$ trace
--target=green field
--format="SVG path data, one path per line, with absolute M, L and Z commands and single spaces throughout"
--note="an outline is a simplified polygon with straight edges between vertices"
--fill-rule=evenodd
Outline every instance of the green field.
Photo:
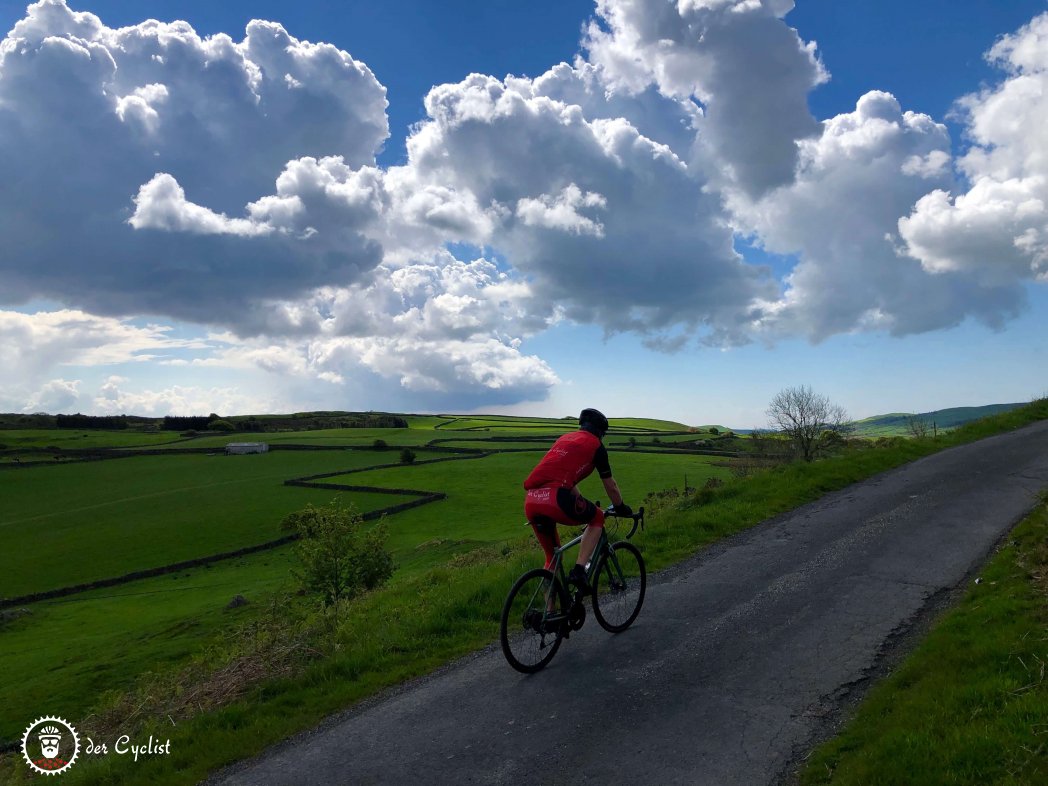
M 104 447 L 151 447 L 185 441 L 177 432 L 126 430 L 35 429 L 16 430 L 6 429 L 0 431 L 0 449 L 11 449 L 57 447 L 63 449 L 82 449 Z M 226 441 L 232 441 L 227 437 Z
M 276 451 L 265 454 L 236 456 L 198 454 L 136 457 L 8 471 L 0 474 L 0 498 L 5 499 L 0 515 L 0 535 L 8 546 L 0 555 L 0 597 L 11 597 L 106 578 L 266 542 L 282 536 L 278 524 L 286 514 L 310 502 L 325 503 L 335 495 L 332 491 L 283 486 L 284 479 L 398 461 L 396 452 L 354 451 Z M 351 493 L 344 495 L 364 512 L 405 501 L 388 495 Z M 421 461 L 430 455 L 416 451 Z
M 388 517 L 390 545 L 398 566 L 392 583 L 408 581 L 467 552 L 532 538 L 523 524 L 523 479 L 548 447 L 543 443 L 484 441 L 491 433 L 471 431 L 441 446 L 493 450 L 513 446 L 530 450 L 482 456 L 427 452 L 425 444 L 455 435 L 454 429 L 438 428 L 452 418 L 411 416 L 408 429 L 347 429 L 206 435 L 165 445 L 171 448 L 215 448 L 213 453 L 132 456 L 113 460 L 63 463 L 0 472 L 0 535 L 9 547 L 0 552 L 0 597 L 10 597 L 88 582 L 261 543 L 280 537 L 282 516 L 309 503 L 324 504 L 337 497 L 365 512 L 406 501 L 411 497 L 284 486 L 285 479 L 391 463 L 397 466 L 322 478 L 320 482 L 444 492 L 448 499 Z M 28 614 L 0 628 L 0 671 L 6 678 L 0 688 L 0 741 L 13 739 L 46 692 L 59 715 L 83 717 L 106 691 L 126 689 L 143 673 L 188 661 L 231 623 L 251 619 L 274 592 L 293 589 L 290 546 L 193 569 L 32 604 Z M 729 473 L 709 457 L 680 454 L 633 454 L 611 447 L 612 465 L 628 502 L 638 506 L 647 493 L 683 483 L 685 473 L 691 486 Z M 575 425 L 558 419 L 467 418 L 454 423 L 496 428 L 499 437 L 551 436 Z M 96 447 L 153 447 L 168 434 L 151 434 L 151 444 L 132 432 L 92 432 L 73 441 Z M 8 444 L 55 445 L 61 431 L 5 432 Z M 220 450 L 230 441 L 267 441 L 274 449 L 264 455 L 226 456 Z M 279 450 L 281 444 L 348 447 L 344 450 Z M 252 605 L 227 612 L 225 605 L 237 593 L 248 597 Z M 399 466 L 400 447 L 412 446 L 417 464 Z M 582 488 L 595 499 L 605 496 L 595 475 Z M 371 450 L 376 438 L 389 443 L 390 450 Z M 678 431 L 681 424 L 656 422 Z M 428 465 L 427 459 L 454 458 Z
M 83 717 L 106 691 L 125 689 L 144 673 L 187 661 L 207 643 L 241 620 L 250 619 L 257 611 L 255 604 L 228 611 L 223 607 L 238 593 L 256 603 L 277 589 L 290 589 L 290 549 L 286 548 L 190 571 L 143 580 L 119 587 L 106 588 L 29 606 L 29 614 L 0 629 L 0 672 L 5 676 L 0 688 L 0 740 L 14 740 L 29 716 L 36 717 L 43 709 L 40 697 L 47 696 L 48 711 L 64 717 Z

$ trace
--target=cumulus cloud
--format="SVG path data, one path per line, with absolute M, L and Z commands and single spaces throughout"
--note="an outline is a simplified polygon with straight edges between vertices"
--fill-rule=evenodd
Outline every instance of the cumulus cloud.
M 63 0 L 42 0 L 31 5 L 0 46 L 0 178 L 10 185 L 0 216 L 6 251 L 0 256 L 0 296 L 8 305 L 41 296 L 106 314 L 159 313 L 193 321 L 236 323 L 240 314 L 269 299 L 289 298 L 322 285 L 348 285 L 381 261 L 381 249 L 332 212 L 330 226 L 316 215 L 308 235 L 273 231 L 295 206 L 262 203 L 246 216 L 246 207 L 273 190 L 273 183 L 292 159 L 336 156 L 353 169 L 369 165 L 388 134 L 385 90 L 366 66 L 335 47 L 297 40 L 276 23 L 252 21 L 240 42 L 222 34 L 202 38 L 186 22 L 163 23 L 152 20 L 120 29 L 108 28 L 94 14 L 72 11 Z
M 522 197 L 517 203 L 516 214 L 526 226 L 536 226 L 562 230 L 571 234 L 588 234 L 603 238 L 604 228 L 599 222 L 580 213 L 578 208 L 601 209 L 606 208 L 607 200 L 599 194 L 592 192 L 584 193 L 572 182 L 557 195 L 543 195 L 535 199 Z
M 446 340 L 434 342 L 401 338 L 345 338 L 323 341 L 323 363 L 332 367 L 362 365 L 381 376 L 397 378 L 404 389 L 416 393 L 429 393 L 474 395 L 483 392 L 482 398 L 491 403 L 506 403 L 544 398 L 549 388 L 559 380 L 544 361 L 534 356 L 527 356 L 495 339 L 476 339 L 468 341 Z
M 160 360 L 161 364 L 192 369 L 260 370 L 281 378 L 322 381 L 340 387 L 365 374 L 372 380 L 386 380 L 423 400 L 427 395 L 466 396 L 480 404 L 541 399 L 559 379 L 546 362 L 521 350 L 522 339 L 545 329 L 561 317 L 554 306 L 537 302 L 528 284 L 483 258 L 463 263 L 444 250 L 430 261 L 379 271 L 366 287 L 320 289 L 309 300 L 287 305 L 302 320 L 315 322 L 316 330 L 308 336 L 241 338 L 231 334 L 211 334 L 207 340 L 209 350 L 197 357 Z
M 1044 13 L 1013 34 L 1002 37 L 987 54 L 987 59 L 1005 71 L 1006 77 L 1000 83 L 960 99 L 959 109 L 974 145 L 958 162 L 971 187 L 957 194 L 944 189 L 936 190 L 919 199 L 911 214 L 900 219 L 898 227 L 910 253 L 932 274 L 963 274 L 992 288 L 1027 279 L 1048 280 L 1048 133 L 1048 13 Z
M 159 363 L 181 351 L 207 352 L 219 345 L 207 340 L 179 338 L 171 335 L 171 327 L 157 324 L 136 325 L 132 320 L 97 316 L 78 310 L 63 309 L 30 314 L 0 310 L 0 404 L 3 409 L 19 411 L 65 411 L 88 404 L 81 397 L 80 380 L 54 379 L 56 374 L 68 374 L 100 366 Z
M 134 391 L 126 389 L 127 378 L 115 375 L 107 378 L 90 403 L 90 410 L 101 415 L 132 414 L 149 417 L 159 417 L 167 415 L 193 415 L 211 412 L 223 414 L 256 413 L 275 411 L 274 401 L 266 396 L 246 394 L 239 389 L 218 387 L 210 388 L 177 385 L 158 390 L 147 389 Z
M 679 325 L 704 334 L 731 337 L 737 332 L 752 301 L 775 290 L 761 271 L 746 265 L 732 248 L 732 230 L 725 222 L 720 200 L 669 146 L 643 136 L 626 118 L 588 120 L 581 107 L 542 95 L 529 79 L 498 79 L 475 74 L 459 83 L 436 86 L 425 99 L 429 117 L 408 140 L 409 164 L 418 180 L 444 183 L 457 191 L 469 191 L 478 204 L 511 205 L 515 211 L 503 215 L 491 241 L 527 277 L 538 295 L 560 304 L 569 318 L 600 324 L 609 332 L 629 330 L 652 336 Z
M 244 219 L 232 219 L 186 200 L 184 190 L 170 174 L 161 173 L 142 186 L 134 198 L 135 212 L 128 221 L 135 229 L 161 229 L 171 231 L 183 231 L 198 234 L 229 234 L 247 236 L 266 234 L 273 229 L 267 225 Z
M 393 378 L 407 391 L 449 394 L 482 394 L 487 400 L 501 402 L 542 399 L 559 378 L 544 360 L 521 352 L 521 338 L 542 330 L 559 316 L 550 306 L 537 303 L 527 283 L 499 271 L 495 264 L 482 258 L 469 263 L 446 258 L 427 264 L 417 264 L 393 271 L 360 293 L 333 292 L 328 307 L 332 317 L 327 335 L 312 342 L 309 350 L 317 367 L 346 376 L 359 365 L 382 377 Z
M 520 350 L 522 339 L 541 331 L 559 318 L 558 310 L 538 300 L 527 283 L 498 269 L 494 263 L 482 258 L 465 263 L 444 252 L 431 261 L 382 272 L 367 288 L 319 292 L 312 303 L 315 310 L 329 315 L 320 335 L 303 344 L 299 353 L 315 371 L 349 378 L 360 366 L 381 377 L 394 379 L 405 391 L 474 394 L 503 402 L 543 398 L 558 378 L 546 362 Z
M 54 367 L 64 365 L 93 366 L 158 360 L 176 350 L 208 348 L 208 342 L 197 339 L 172 338 L 170 327 L 154 324 L 139 327 L 130 320 L 102 317 L 77 310 L 64 310 L 28 314 L 12 311 L 0 311 L 0 364 L 10 375 L 9 380 L 17 377 L 34 378 Z
M 43 385 L 40 389 L 33 393 L 23 411 L 29 413 L 41 412 L 54 413 L 63 413 L 70 412 L 74 407 L 80 396 L 79 387 L 82 381 L 76 380 L 53 379 Z
M 700 102 L 703 111 L 696 118 L 698 152 L 720 170 L 720 174 L 752 196 L 791 181 L 797 159 L 797 141 L 816 135 L 819 127 L 807 108 L 807 93 L 828 77 L 815 55 L 815 45 L 806 43 L 781 20 L 794 6 L 793 0 L 683 0 L 673 3 L 662 0 L 597 0 L 598 17 L 589 25 L 585 41 L 590 61 L 599 66 L 610 87 L 638 93 L 653 83 L 662 95 Z
M 901 249 L 896 232 L 898 219 L 930 190 L 951 188 L 950 141 L 947 129 L 924 114 L 904 111 L 892 95 L 874 90 L 858 100 L 856 110 L 825 121 L 821 137 L 803 142 L 796 181 L 753 204 L 736 203 L 736 207 L 764 247 L 779 254 L 797 254 L 800 261 L 786 279 L 784 296 L 766 306 L 766 313 L 755 324 L 758 334 L 771 338 L 792 334 L 819 340 L 837 333 L 864 330 L 883 330 L 898 335 L 951 327 L 971 314 L 995 326 L 1015 313 L 1022 303 L 1022 291 L 1011 284 L 989 287 L 962 275 L 933 277 Z

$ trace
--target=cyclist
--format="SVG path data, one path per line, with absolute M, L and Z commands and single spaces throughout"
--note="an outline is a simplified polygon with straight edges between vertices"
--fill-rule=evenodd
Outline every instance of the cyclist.
M 609 427 L 608 419 L 596 409 L 586 408 L 579 415 L 579 430 L 560 437 L 526 479 L 525 513 L 545 554 L 547 569 L 552 562 L 555 548 L 561 546 L 555 524 L 587 525 L 579 550 L 577 562 L 569 574 L 569 581 L 584 592 L 589 592 L 585 567 L 598 543 L 604 522 L 604 512 L 582 496 L 577 485 L 596 469 L 613 504 L 615 513 L 624 516 L 632 515 L 632 509 L 624 503 L 618 486 L 612 475 L 607 451 L 602 441 Z

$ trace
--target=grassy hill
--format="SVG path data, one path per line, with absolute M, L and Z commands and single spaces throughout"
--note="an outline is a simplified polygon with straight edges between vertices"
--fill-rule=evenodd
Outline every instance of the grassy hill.
M 951 429 L 972 421 L 1009 411 L 1025 405 L 1021 403 L 1009 403 L 972 407 L 955 407 L 917 414 L 916 417 L 928 424 L 929 431 L 934 423 L 940 431 Z M 868 418 L 854 422 L 856 435 L 867 437 L 909 435 L 907 424 L 911 413 L 889 413 Z

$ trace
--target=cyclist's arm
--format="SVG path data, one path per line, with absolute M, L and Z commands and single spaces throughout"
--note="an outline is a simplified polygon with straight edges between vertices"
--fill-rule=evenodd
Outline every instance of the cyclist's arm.
M 606 491 L 611 499 L 612 504 L 616 506 L 623 504 L 622 496 L 617 484 L 612 475 L 609 458 L 605 446 L 601 443 L 596 452 L 594 458 L 594 466 L 597 471 Z
M 611 499 L 613 505 L 618 506 L 623 504 L 622 495 L 614 478 L 610 476 L 609 477 L 601 479 L 605 489 Z

